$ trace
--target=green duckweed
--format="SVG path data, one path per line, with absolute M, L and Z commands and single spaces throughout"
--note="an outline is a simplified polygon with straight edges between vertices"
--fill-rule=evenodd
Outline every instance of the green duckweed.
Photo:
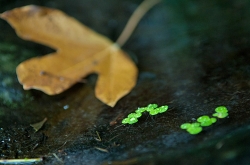
M 138 118 L 142 116 L 142 113 L 132 113 L 128 115 L 128 118 L 134 118 L 132 117 L 137 118 Z
M 214 117 L 223 118 L 227 117 L 228 115 L 228 111 L 226 107 L 224 106 L 220 106 L 216 108 L 215 111 L 216 113 L 213 114 Z
M 189 123 L 185 123 L 181 125 L 180 128 L 182 129 L 186 129 L 190 127 L 192 125 Z
M 181 125 L 180 128 L 182 129 L 186 129 L 187 133 L 188 131 L 189 133 L 195 135 L 193 134 L 197 134 L 201 132 L 202 130 L 202 126 L 201 128 L 200 123 L 185 123 Z
M 227 113 L 228 111 L 226 107 L 224 106 L 220 106 L 215 109 L 215 111 L 219 113 Z
M 191 134 L 197 134 L 201 132 L 202 131 L 202 127 L 206 127 L 211 125 L 217 121 L 217 119 L 212 117 L 210 118 L 209 116 L 205 115 L 203 116 L 201 116 L 198 118 L 196 123 L 185 123 L 180 126 L 181 129 L 184 129 Z M 224 118 L 228 116 L 228 111 L 226 107 L 224 106 L 220 106 L 215 109 L 215 113 L 212 115 L 218 118 Z
M 149 111 L 155 110 L 156 107 L 157 109 L 158 105 L 156 104 L 150 104 L 146 107 L 146 111 L 151 112 Z
M 138 119 L 134 117 L 130 118 L 126 118 L 122 120 L 122 123 L 125 124 L 133 124 L 139 121 L 138 120 Z
M 165 106 L 161 106 L 159 109 L 159 112 L 162 113 L 167 111 L 168 110 L 168 106 L 166 104 Z
M 133 124 L 137 122 L 139 117 L 143 116 L 142 115 L 142 113 L 147 112 L 151 115 L 156 115 L 160 113 L 166 112 L 168 110 L 168 106 L 166 105 L 160 107 L 159 108 L 157 104 L 150 104 L 146 107 L 141 107 L 136 110 L 135 113 L 131 113 L 126 117 L 128 118 L 123 119 L 122 122 L 124 124 Z
M 202 127 L 191 127 L 187 129 L 188 132 L 193 135 L 196 134 L 200 133 L 202 131 Z
M 138 113 L 142 113 L 146 111 L 147 109 L 144 107 L 140 108 L 139 108 L 134 112 Z
M 205 115 L 200 117 L 196 120 L 199 122 L 201 126 L 209 126 L 216 122 L 217 121 L 216 118 L 211 118 L 208 116 Z
M 157 115 L 159 112 L 155 109 L 152 110 L 148 112 L 150 113 L 148 114 L 153 115 Z

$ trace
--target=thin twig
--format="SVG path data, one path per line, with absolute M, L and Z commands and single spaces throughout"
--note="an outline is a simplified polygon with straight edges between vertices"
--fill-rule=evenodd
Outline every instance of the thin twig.
M 54 151 L 58 150 L 64 146 L 68 141 L 65 141 L 62 146 L 61 146 Z
M 121 134 L 119 134 L 115 136 L 110 139 L 109 142 L 111 141 L 120 135 Z
M 113 129 L 116 129 L 122 126 L 124 126 L 124 124 L 122 124 L 117 126 Z
M 107 149 L 98 147 L 93 147 L 96 149 L 100 151 L 108 153 L 109 151 Z
M 96 133 L 98 138 L 95 138 L 95 140 L 99 141 L 103 141 L 102 140 L 97 130 Z
M 131 35 L 137 25 L 141 19 L 147 12 L 149 10 L 155 5 L 161 1 L 162 0 L 144 0 L 134 12 L 130 18 L 124 29 L 119 37 L 116 42 L 120 47 L 123 46 L 128 39 Z
M 64 163 L 62 159 L 60 159 L 54 152 L 53 155 L 59 162 Z

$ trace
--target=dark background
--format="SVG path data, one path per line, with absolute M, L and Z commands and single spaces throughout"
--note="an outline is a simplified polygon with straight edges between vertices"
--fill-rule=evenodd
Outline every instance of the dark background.
M 55 51 L 44 46 L 18 38 L 14 31 L 6 21 L 0 19 L 0 155 L 0 159 L 34 158 L 43 157 L 44 161 L 38 164 L 118 164 L 173 164 L 177 165 L 216 164 L 250 164 L 250 114 L 249 110 L 250 74 L 250 2 L 246 0 L 212 0 L 208 1 L 202 0 L 166 0 L 156 6 L 145 15 L 131 37 L 123 48 L 136 62 L 140 72 L 136 87 L 126 96 L 120 100 L 114 108 L 108 107 L 95 98 L 94 89 L 97 75 L 88 75 L 86 84 L 78 84 L 62 94 L 55 96 L 48 96 L 42 92 L 33 90 L 24 91 L 16 79 L 15 68 L 19 63 L 29 58 Z M 118 37 L 132 13 L 142 1 L 138 0 L 65 0 L 42 1 L 28 0 L 0 0 L 0 12 L 26 5 L 35 4 L 59 9 L 74 17 L 87 26 L 115 41 Z M 205 128 L 199 135 L 191 135 L 179 128 L 182 123 L 192 122 L 201 115 L 212 115 L 216 106 L 225 105 L 229 111 L 229 118 L 219 119 L 214 125 Z M 139 107 L 146 106 L 151 103 L 156 103 L 160 105 L 168 105 L 169 109 L 166 113 L 154 116 L 143 115 L 135 125 L 121 125 L 121 119 Z M 35 133 L 30 124 L 37 123 L 45 118 L 49 118 L 42 129 Z M 108 153 L 100 151 L 94 147 L 108 149 Z M 110 126 L 110 122 L 114 121 L 118 117 L 117 124 Z M 103 141 L 97 141 L 97 131 Z

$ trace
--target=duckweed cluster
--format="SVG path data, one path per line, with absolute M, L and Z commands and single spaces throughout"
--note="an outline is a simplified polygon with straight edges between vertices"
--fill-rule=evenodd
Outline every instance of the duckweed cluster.
M 142 113 L 147 112 L 151 115 L 156 115 L 167 111 L 168 110 L 168 106 L 166 105 L 160 107 L 159 108 L 157 104 L 150 104 L 146 107 L 141 107 L 137 109 L 134 113 L 130 113 L 127 117 L 122 120 L 122 124 L 133 124 L 137 122 L 138 122 L 138 117 L 139 119 L 142 115 Z
M 197 122 L 193 123 L 185 123 L 180 126 L 181 129 L 184 129 L 191 134 L 197 134 L 201 132 L 202 131 L 202 127 L 210 126 L 211 125 L 217 121 L 217 119 L 212 117 L 210 118 L 209 116 L 205 115 L 204 116 L 200 116 L 197 120 Z M 215 109 L 216 114 L 215 112 L 213 115 L 215 117 L 220 118 L 224 118 L 228 116 L 228 111 L 226 107 L 224 106 L 220 106 Z
M 181 129 L 185 129 L 191 134 L 197 134 L 201 132 L 202 130 L 202 126 L 201 128 L 200 123 L 196 123 L 198 122 L 194 123 L 185 123 L 181 125 Z
M 218 120 L 215 118 L 211 118 L 208 116 L 205 115 L 200 117 L 196 120 L 200 123 L 201 126 L 209 126 L 216 122 Z
M 226 107 L 224 106 L 220 106 L 216 108 L 215 111 L 215 112 L 217 112 L 212 115 L 219 118 L 224 118 L 228 116 L 228 111 Z

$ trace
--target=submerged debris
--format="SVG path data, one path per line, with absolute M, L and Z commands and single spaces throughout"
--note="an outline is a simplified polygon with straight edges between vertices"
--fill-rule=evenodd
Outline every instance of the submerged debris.
M 100 151 L 108 153 L 109 151 L 107 149 L 98 147 L 93 147 L 96 149 Z
M 35 133 L 31 127 L 24 127 L 20 126 L 16 127 L 13 126 L 6 129 L 1 129 L 0 132 L 0 159 L 5 160 L 14 159 L 18 159 L 33 158 L 40 157 L 42 153 L 40 153 L 43 148 L 46 141 L 47 137 L 44 133 L 41 132 Z
M 36 132 L 41 129 L 44 124 L 47 120 L 47 118 L 44 118 L 43 120 L 39 122 L 34 124 L 30 124 L 30 126 L 34 128 L 35 132 Z

